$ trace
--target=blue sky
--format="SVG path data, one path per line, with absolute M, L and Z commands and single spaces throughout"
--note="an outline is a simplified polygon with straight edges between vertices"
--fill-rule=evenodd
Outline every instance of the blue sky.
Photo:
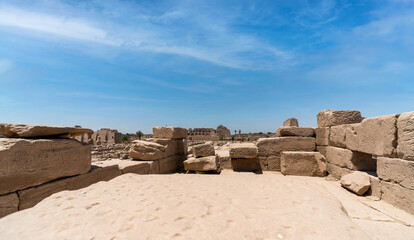
M 114 128 L 124 132 L 142 131 L 149 134 L 153 126 L 216 127 L 220 124 L 245 132 L 275 132 L 286 118 L 297 117 L 301 126 L 316 126 L 316 114 L 323 109 L 358 109 L 367 117 L 412 111 L 414 107 L 414 0 L 368 1 L 304 1 L 197 1 L 193 0 L 155 1 L 122 1 L 116 0 L 94 1 L 45 0 L 41 1 L 14 1 L 2 0 L 0 7 L 0 122 L 61 125 L 81 125 L 95 130 L 104 127 Z

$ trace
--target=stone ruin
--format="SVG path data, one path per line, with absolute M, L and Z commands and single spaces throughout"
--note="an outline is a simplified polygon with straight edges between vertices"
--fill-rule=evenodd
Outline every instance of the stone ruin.
M 188 140 L 191 141 L 207 140 L 208 141 L 229 140 L 231 139 L 231 134 L 229 129 L 222 125 L 218 125 L 217 129 L 209 128 L 196 128 L 192 129 L 192 128 L 188 129 Z
M 129 157 L 135 160 L 115 159 L 91 163 L 91 146 L 69 138 L 90 133 L 90 129 L 6 124 L 0 124 L 0 134 L 7 138 L 0 138 L 0 216 L 4 216 L 13 212 L 31 207 L 52 194 L 60 191 L 79 189 L 100 181 L 107 181 L 124 173 L 147 174 L 156 174 L 182 172 L 210 172 L 219 173 L 223 169 L 232 169 L 236 171 L 246 171 L 259 173 L 263 171 L 275 171 L 287 175 L 323 177 L 333 180 L 340 180 L 341 185 L 354 193 L 385 201 L 409 213 L 414 214 L 414 137 L 414 112 L 370 118 L 362 118 L 360 111 L 323 110 L 317 116 L 318 128 L 299 127 L 298 120 L 289 119 L 276 132 L 275 137 L 259 139 L 256 143 L 248 143 L 230 144 L 228 154 L 222 156 L 210 143 L 193 146 L 190 153 L 187 152 L 187 129 L 175 127 L 153 127 L 153 138 L 133 141 L 129 150 Z
M 78 141 L 94 145 L 110 145 L 117 144 L 121 143 L 121 140 L 122 134 L 120 133 L 116 130 L 112 130 L 108 128 L 103 128 L 95 132 L 92 132 L 94 131 L 79 136 L 73 137 Z M 79 128 L 81 126 L 75 126 Z

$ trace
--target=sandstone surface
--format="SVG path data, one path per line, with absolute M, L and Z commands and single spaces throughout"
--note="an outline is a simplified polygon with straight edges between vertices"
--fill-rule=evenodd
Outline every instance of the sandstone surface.
M 397 121 L 398 135 L 398 145 L 397 149 L 398 157 L 403 159 L 412 160 L 414 161 L 414 112 L 406 112 L 408 113 L 403 113 L 399 116 Z
M 363 172 L 355 171 L 355 172 L 342 176 L 340 182 L 342 186 L 355 193 L 358 195 L 362 195 L 366 192 L 367 192 L 370 187 L 371 183 L 370 182 L 370 178 L 368 174 Z
M 395 206 L 408 212 L 409 213 L 414 215 L 414 206 L 413 202 L 414 196 L 414 190 L 405 188 L 400 186 L 399 184 L 396 184 L 384 181 L 381 181 L 381 185 L 382 193 L 381 199 Z
M 178 127 L 153 127 L 153 134 L 154 138 L 160 138 L 179 139 L 184 139 L 188 136 L 188 132 L 187 129 Z
M 218 156 L 210 156 L 206 157 L 194 158 L 187 159 L 189 160 L 184 161 L 184 167 L 185 171 L 217 171 L 218 169 Z
M 394 158 L 379 157 L 377 163 L 377 169 L 378 177 L 385 181 L 389 181 L 400 184 L 403 187 L 414 190 L 414 161 L 410 161 Z
M 299 127 L 298 119 L 294 118 L 290 118 L 288 119 L 283 122 L 283 126 L 286 126 Z
M 316 144 L 319 146 L 325 146 L 329 145 L 329 142 L 330 128 L 325 127 L 323 128 L 317 128 L 315 129 L 316 139 Z
M 316 147 L 315 142 L 315 138 L 309 137 L 276 137 L 274 138 L 261 138 L 257 141 L 258 151 L 258 155 L 261 156 L 279 155 L 283 151 L 314 151 Z
M 131 148 L 129 154 L 131 158 L 139 160 L 156 160 L 164 158 L 166 154 L 165 155 L 166 150 L 166 146 L 153 142 L 141 140 L 136 140 L 132 142 Z
M 281 173 L 285 175 L 308 176 L 326 176 L 326 168 L 325 159 L 321 153 L 317 152 L 303 152 L 283 151 L 281 157 Z
M 346 149 L 328 146 L 326 149 L 326 159 L 329 163 L 334 164 L 340 167 L 349 169 L 353 170 L 376 171 L 376 161 L 372 159 L 372 155 L 364 153 L 353 151 Z
M 197 157 L 201 157 L 214 156 L 215 154 L 215 150 L 213 145 L 211 144 L 202 144 L 200 145 L 196 145 L 192 147 L 193 155 L 193 156 L 197 158 Z
M 252 172 L 261 173 L 263 169 L 262 169 L 259 158 L 231 158 L 231 162 L 233 170 L 239 172 Z
M 282 126 L 284 127 L 280 127 L 277 131 L 276 134 L 278 137 L 285 136 L 291 136 L 306 137 L 310 137 L 314 136 L 315 132 L 316 131 L 312 128 L 306 127 L 300 127 Z
M 0 218 L 4 217 L 5 216 L 18 211 L 19 203 L 19 199 L 17 194 L 15 193 L 9 193 L 11 194 L 1 195 L 0 198 Z
M 344 111 L 336 110 L 323 110 L 317 114 L 317 123 L 319 128 L 324 127 L 328 127 L 345 124 L 360 123 L 363 119 L 360 112 L 355 110 L 348 110 Z
M 344 148 L 346 147 L 346 130 L 349 125 L 340 125 L 336 126 L 332 126 L 330 129 L 329 141 L 329 145 L 332 146 Z
M 230 158 L 256 158 L 258 154 L 258 150 L 257 146 L 253 143 L 235 143 L 230 145 L 230 149 L 229 154 Z
M 61 137 L 68 138 L 90 133 L 92 133 L 92 130 L 83 128 L 75 127 L 51 126 L 36 125 L 20 124 L 16 124 L 12 123 L 10 124 L 4 123 L 0 125 L 0 135 L 13 138 L 46 138 Z

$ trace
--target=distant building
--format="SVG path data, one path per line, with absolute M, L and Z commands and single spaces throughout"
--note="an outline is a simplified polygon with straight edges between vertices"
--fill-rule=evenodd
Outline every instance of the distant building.
M 116 130 L 112 130 L 108 128 L 103 128 L 95 132 L 74 137 L 76 139 L 79 141 L 95 145 L 108 145 L 120 143 L 121 141 L 122 134 L 120 133 Z
M 188 140 L 199 140 L 216 141 L 221 139 L 225 140 L 226 139 L 231 139 L 231 137 L 230 130 L 225 127 L 221 125 L 216 128 L 218 129 L 208 128 L 196 128 L 192 129 L 192 128 L 188 129 Z

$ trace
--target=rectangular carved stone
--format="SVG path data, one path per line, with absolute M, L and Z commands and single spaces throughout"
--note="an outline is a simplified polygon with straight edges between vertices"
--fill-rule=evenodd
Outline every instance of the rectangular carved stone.
M 263 157 L 258 157 L 260 164 L 260 168 L 261 166 L 262 171 L 266 171 L 270 170 L 268 168 L 268 157 L 262 156 Z
M 398 157 L 404 159 L 410 160 L 414 160 L 414 112 L 408 112 L 401 114 L 398 118 L 397 122 L 398 134 L 398 145 L 397 149 Z
M 280 127 L 277 131 L 276 134 L 278 137 L 283 136 L 290 136 L 309 137 L 313 137 L 315 133 L 315 131 L 313 128 L 305 127 L 298 127 L 286 126 L 282 126 L 284 127 Z
M 396 155 L 397 137 L 397 128 L 396 126 L 398 114 L 391 115 L 364 119 L 361 123 L 349 125 L 346 130 L 346 147 L 351 150 L 362 152 L 370 154 L 377 156 L 388 156 L 392 157 Z
M 11 194 L 1 195 L 0 198 L 0 218 L 4 217 L 5 216 L 18 211 L 19 201 L 19 199 L 16 193 L 9 193 Z
M 343 168 L 347 168 L 352 170 L 356 170 L 375 171 L 376 169 L 376 161 L 372 159 L 372 155 L 364 153 L 353 151 L 346 149 L 328 146 L 326 152 L 326 158 L 329 163 L 334 164 L 338 166 Z
M 366 194 L 367 196 L 371 196 L 375 200 L 380 200 L 381 198 L 382 193 L 381 192 L 381 182 L 379 178 L 374 176 L 371 176 L 370 174 L 370 178 L 371 186 L 369 190 L 368 190 Z
M 274 138 L 261 138 L 257 141 L 258 151 L 258 156 L 263 156 L 280 155 L 282 151 L 314 151 L 316 146 L 315 143 L 315 138 L 307 137 L 276 137 Z
M 318 144 L 317 149 L 317 151 L 320 153 L 326 158 L 326 154 L 327 148 L 329 146 L 319 146 Z
M 243 172 L 260 172 L 262 171 L 259 158 L 254 158 L 248 159 L 244 158 L 236 159 L 232 158 L 231 160 L 232 164 L 232 167 L 234 171 Z
M 156 143 L 165 146 L 165 148 L 164 153 L 162 158 L 164 158 L 178 154 L 178 145 L 179 141 L 184 141 L 181 139 L 178 140 L 174 139 L 156 138 L 145 139 L 145 141 Z M 183 147 L 183 146 L 184 145 L 180 146 Z M 182 149 L 181 151 L 183 151 Z
M 285 175 L 310 176 L 326 176 L 326 168 L 325 159 L 321 153 L 315 152 L 297 152 L 283 151 L 281 157 L 281 173 Z
M 216 155 L 218 158 L 219 164 L 221 169 L 232 169 L 231 160 L 229 156 L 229 151 L 219 150 L 216 151 Z
M 161 138 L 180 139 L 184 139 L 187 137 L 188 133 L 187 129 L 178 127 L 153 127 L 153 134 L 154 138 Z
M 323 128 L 317 128 L 315 129 L 316 137 L 316 144 L 319 145 L 325 146 L 329 145 L 329 139 L 330 129 L 327 127 Z
M 340 180 L 342 176 L 352 173 L 353 171 L 346 168 L 342 168 L 328 162 L 326 162 L 327 169 L 328 175 L 333 177 L 334 179 L 339 180 Z
M 86 173 L 77 176 L 60 179 L 35 187 L 30 188 L 18 191 L 20 202 L 19 210 L 27 209 L 34 206 L 45 198 L 55 193 L 66 190 L 75 190 L 83 188 L 100 181 L 108 181 L 120 175 L 121 173 L 119 169 L 117 164 L 109 163 L 104 163 L 99 167 L 93 164 L 90 171 Z
M 382 194 L 382 200 L 383 200 L 395 206 L 396 207 L 406 211 L 411 214 L 414 214 L 414 206 L 413 202 L 414 196 L 414 190 L 408 189 L 400 186 L 400 185 L 383 181 L 381 182 Z
M 0 138 L 0 194 L 3 194 L 41 184 L 59 178 L 85 173 L 89 171 L 91 163 L 91 146 L 73 139 L 40 139 Z
M 256 145 L 253 143 L 237 143 L 233 144 L 230 144 L 230 150 L 229 152 L 230 158 L 256 158 L 258 153 L 258 149 Z
M 318 127 L 329 127 L 339 125 L 356 123 L 360 123 L 363 119 L 360 112 L 355 110 L 348 110 L 344 111 L 334 110 L 324 110 L 320 112 L 319 112 L 317 116 L 317 121 Z
M 340 125 L 336 126 L 332 126 L 330 129 L 329 141 L 329 145 L 332 146 L 344 148 L 346 147 L 346 128 L 350 125 Z
M 414 190 L 414 161 L 410 161 L 394 158 L 379 157 L 377 164 L 377 173 L 379 178 L 385 181 L 390 181 L 399 184 L 404 187 L 410 189 Z
M 215 154 L 215 150 L 213 145 L 211 144 L 202 144 L 200 145 L 196 145 L 192 147 L 193 155 L 193 156 L 197 158 L 197 157 L 201 157 L 214 156 Z
M 280 156 L 272 155 L 267 157 L 268 169 L 270 171 L 276 171 L 280 172 L 281 170 Z
M 179 170 L 180 166 L 179 161 L 182 160 L 183 162 L 183 157 L 178 155 L 174 156 L 158 160 L 159 164 L 160 172 L 160 174 L 173 173 L 177 172 Z
M 123 160 L 119 159 L 110 159 L 112 160 L 108 160 L 100 162 L 94 162 L 94 165 L 101 167 L 113 165 L 118 165 L 119 170 L 121 171 L 121 174 L 131 173 L 138 174 L 149 174 L 150 170 L 150 161 Z
M 177 139 L 175 140 L 177 145 L 177 150 L 176 154 L 179 155 L 183 155 L 188 153 L 188 146 L 187 139 Z

